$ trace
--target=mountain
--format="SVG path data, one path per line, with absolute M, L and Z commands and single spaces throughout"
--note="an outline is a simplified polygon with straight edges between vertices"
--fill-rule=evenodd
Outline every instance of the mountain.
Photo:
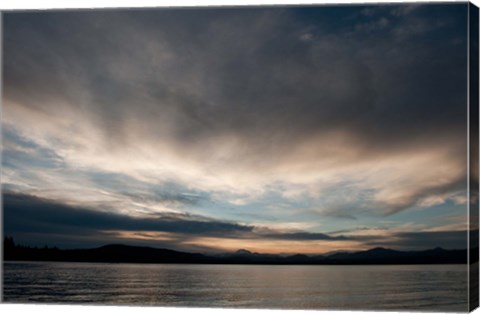
M 91 249 L 80 249 L 62 250 L 54 248 L 33 248 L 21 246 L 16 246 L 12 248 L 5 247 L 4 256 L 5 260 L 21 260 L 44 261 L 63 261 L 86 262 L 134 263 L 206 263 L 210 262 L 211 257 L 196 253 L 188 253 L 165 249 L 160 249 L 148 247 L 141 247 L 118 244 L 113 244 Z
M 336 253 L 327 257 L 327 260 L 340 264 L 423 264 L 457 263 L 467 263 L 467 250 L 445 250 L 441 248 L 437 248 L 423 251 L 398 251 L 379 247 L 365 251 L 349 253 Z
M 360 264 L 430 264 L 467 263 L 467 250 L 446 250 L 439 248 L 422 251 L 399 251 L 383 248 L 375 248 L 370 250 L 350 253 L 343 252 L 325 256 L 321 255 L 311 256 L 299 254 L 285 256 L 272 254 L 253 253 L 247 250 L 239 250 L 234 253 L 218 255 L 211 255 L 181 252 L 174 250 L 116 244 L 108 245 L 91 249 L 71 249 L 65 250 L 54 248 L 34 248 L 16 245 L 11 241 L 5 240 L 4 245 L 4 259 L 8 261 L 16 260 L 33 261 L 93 262 L 126 263 L 185 263 L 208 264 L 282 264 L 286 265 L 303 264 L 315 265 Z
M 373 249 L 365 251 L 357 252 L 342 252 L 333 254 L 328 256 L 328 259 L 337 260 L 355 260 L 374 259 L 397 258 L 402 252 L 397 251 L 380 247 L 378 247 Z

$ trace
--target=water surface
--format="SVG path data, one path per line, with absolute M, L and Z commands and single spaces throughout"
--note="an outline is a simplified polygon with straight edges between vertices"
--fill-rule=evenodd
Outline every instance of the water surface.
M 190 265 L 168 264 L 115 264 L 36 262 L 5 262 L 4 267 L 4 301 L 22 303 L 79 303 L 213 307 L 312 309 L 344 309 L 447 311 L 467 311 L 467 265 L 415 265 L 361 266 L 299 265 L 291 266 L 253 265 Z

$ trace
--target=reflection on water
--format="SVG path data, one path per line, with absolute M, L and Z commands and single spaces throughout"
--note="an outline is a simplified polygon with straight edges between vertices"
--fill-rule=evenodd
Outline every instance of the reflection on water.
M 177 306 L 312 309 L 358 309 L 399 310 L 416 309 L 426 311 L 467 311 L 467 265 L 413 265 L 391 266 L 300 266 L 240 265 L 112 264 L 33 262 L 5 262 L 4 267 L 4 302 L 86 303 Z

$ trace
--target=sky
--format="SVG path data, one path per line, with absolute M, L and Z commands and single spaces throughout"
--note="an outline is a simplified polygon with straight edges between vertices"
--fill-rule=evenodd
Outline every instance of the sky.
M 22 244 L 68 248 L 93 247 L 111 243 L 152 246 L 195 252 L 229 252 L 244 248 L 254 252 L 319 254 L 335 251 L 356 251 L 380 246 L 404 250 L 467 247 L 467 3 L 451 4 L 423 4 L 331 6 L 209 8 L 8 12 L 3 14 L 2 185 L 4 233 Z

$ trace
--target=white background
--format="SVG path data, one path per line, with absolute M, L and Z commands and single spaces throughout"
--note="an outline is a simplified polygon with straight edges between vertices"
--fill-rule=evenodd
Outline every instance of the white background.
M 19 9 L 38 9 L 61 8 L 94 8 L 117 7 L 147 7 L 170 6 L 201 6 L 212 5 L 216 6 L 237 5 L 263 5 L 286 4 L 322 4 L 331 3 L 335 4 L 342 3 L 395 3 L 418 2 L 432 2 L 434 1 L 396 0 L 309 0 L 218 0 L 128 0 L 65 0 L 61 1 L 55 0 L 0 0 L 0 10 Z M 436 0 L 433 2 L 465 2 L 467 1 L 445 0 Z M 480 7 L 480 0 L 473 0 L 472 2 Z
M 255 5 L 294 4 L 358 3 L 413 2 L 418 2 L 410 0 L 405 1 L 365 0 L 361 1 L 357 0 L 312 0 L 308 1 L 288 0 L 201 0 L 194 1 L 190 0 L 73 0 L 66 0 L 62 1 L 48 0 L 0 0 L 0 10 L 29 9 L 74 8 L 96 8 L 119 7 L 148 7 L 171 6 L 198 6 Z M 323 314 L 346 313 L 359 313 L 346 311 L 339 312 L 335 311 L 271 310 L 254 310 L 220 309 L 176 308 L 142 307 L 127 307 L 99 306 L 37 305 L 20 305 L 2 304 L 0 307 L 0 312 L 5 313 L 66 314 L 102 313 L 111 314 L 158 314 L 160 311 L 163 314 L 222 314 L 299 314 L 316 313 Z M 374 314 L 391 313 L 393 312 L 362 312 L 366 314 Z M 480 7 L 480 0 L 474 0 L 473 3 Z M 453 1 L 445 1 L 439 0 L 442 2 L 455 2 Z M 480 312 L 478 309 L 476 313 Z

